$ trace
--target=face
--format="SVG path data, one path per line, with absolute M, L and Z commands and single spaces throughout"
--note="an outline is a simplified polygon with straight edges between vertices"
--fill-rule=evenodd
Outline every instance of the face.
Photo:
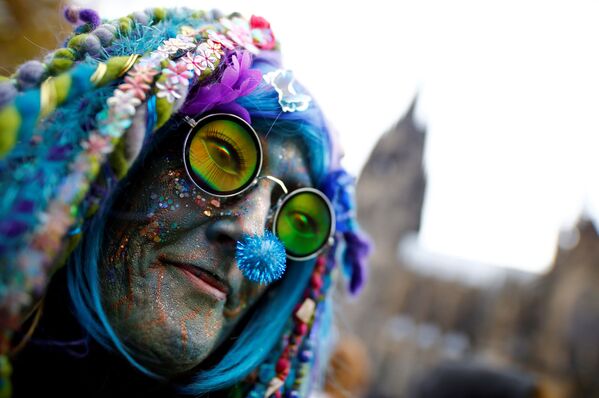
M 168 377 L 183 374 L 200 364 L 230 333 L 235 326 L 268 288 L 245 279 L 236 265 L 235 256 L 236 243 L 243 234 L 258 235 L 271 228 L 271 207 L 282 194 L 281 187 L 267 179 L 261 179 L 257 185 L 235 197 L 219 199 L 196 188 L 186 173 L 182 157 L 184 133 L 178 132 L 169 137 L 132 180 L 112 212 L 108 225 L 100 273 L 103 303 L 111 324 L 123 342 L 134 349 L 140 362 L 154 371 Z M 267 141 L 261 139 L 264 155 L 262 175 L 271 175 L 283 180 L 290 190 L 311 185 L 305 158 L 297 142 L 277 137 L 271 132 Z

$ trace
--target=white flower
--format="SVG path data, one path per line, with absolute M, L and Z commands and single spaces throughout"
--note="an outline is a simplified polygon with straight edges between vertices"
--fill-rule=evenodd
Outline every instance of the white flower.
M 176 100 L 182 97 L 182 96 L 179 90 L 181 86 L 177 84 L 174 84 L 168 80 L 163 83 L 157 83 L 156 86 L 159 90 L 156 94 L 158 98 L 166 98 L 169 103 L 173 103 Z
M 163 44 L 155 51 L 161 54 L 171 55 L 176 54 L 179 50 L 183 50 L 187 51 L 192 49 L 196 47 L 195 43 L 194 43 L 192 38 L 183 35 L 179 35 L 175 38 L 171 38 L 163 42 Z
M 187 69 L 195 72 L 197 76 L 201 76 L 202 72 L 208 68 L 213 69 L 215 68 L 214 63 L 217 62 L 217 58 L 208 48 L 200 46 L 197 50 L 195 54 L 188 53 L 182 60 L 187 65 Z
M 135 114 L 135 107 L 141 104 L 141 100 L 134 95 L 136 94 L 132 91 L 123 91 L 118 89 L 114 91 L 112 98 L 111 96 L 107 101 L 107 104 L 113 109 L 118 110 L 120 114 L 121 112 L 132 116 Z
M 209 38 L 206 42 L 201 44 L 200 47 L 205 47 L 207 51 L 211 52 L 217 59 L 221 59 L 221 55 L 225 53 L 222 49 L 222 44 L 219 42 L 214 41 L 210 39 Z

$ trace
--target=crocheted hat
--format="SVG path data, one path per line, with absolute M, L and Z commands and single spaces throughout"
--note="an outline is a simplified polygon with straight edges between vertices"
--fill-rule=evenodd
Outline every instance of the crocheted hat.
M 65 13 L 67 19 L 78 26 L 63 48 L 50 53 L 43 62 L 31 61 L 21 66 L 13 76 L 0 81 L 0 233 L 0 354 L 8 354 L 11 334 L 19 327 L 27 312 L 43 293 L 54 270 L 62 265 L 80 239 L 85 225 L 111 193 L 115 184 L 106 183 L 106 174 L 117 181 L 124 177 L 144 146 L 151 142 L 154 133 L 178 112 L 197 115 L 216 110 L 233 112 L 249 121 L 250 115 L 236 100 L 252 92 L 262 81 L 262 73 L 251 66 L 258 58 L 279 65 L 278 45 L 267 21 L 255 16 L 247 20 L 236 14 L 225 17 L 213 12 L 158 8 L 135 13 L 114 21 L 103 21 L 91 10 L 68 9 Z M 290 347 L 277 354 L 282 358 L 274 376 L 262 383 L 269 392 L 283 391 L 289 368 L 299 350 L 329 286 L 321 281 L 329 275 L 339 255 L 349 278 L 350 291 L 357 292 L 363 281 L 367 244 L 357 231 L 352 202 L 353 179 L 340 168 L 332 168 L 320 187 L 333 204 L 337 222 L 336 242 L 344 242 L 342 254 L 335 249 L 318 258 L 312 281 L 296 314 L 296 322 L 300 325 Z M 305 98 L 279 94 L 282 111 L 298 110 L 305 106 Z M 6 357 L 0 356 L 0 376 L 9 372 Z

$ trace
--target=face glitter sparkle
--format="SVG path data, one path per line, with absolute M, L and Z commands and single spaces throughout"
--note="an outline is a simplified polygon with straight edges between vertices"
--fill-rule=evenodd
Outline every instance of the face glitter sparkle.
M 142 214 L 151 216 L 117 219 L 109 226 L 109 230 L 120 231 L 128 237 L 127 256 L 107 256 L 101 274 L 105 280 L 104 299 L 109 305 L 108 316 L 118 332 L 127 333 L 132 344 L 138 349 L 157 352 L 161 365 L 167 363 L 174 374 L 194 367 L 216 347 L 266 289 L 268 285 L 259 285 L 245 278 L 236 263 L 236 241 L 244 234 L 254 235 L 263 233 L 272 224 L 271 200 L 279 194 L 278 185 L 263 181 L 240 197 L 223 199 L 211 197 L 189 182 L 182 163 L 178 164 L 169 154 L 169 148 L 163 148 L 164 158 L 156 158 L 142 173 L 135 177 L 118 213 Z M 302 185 L 310 181 L 300 148 L 293 142 L 273 137 L 269 141 L 264 170 L 270 174 L 279 175 L 293 186 Z M 125 307 L 129 308 L 131 303 L 135 303 L 126 317 L 122 316 Z M 182 348 L 174 353 L 169 347 L 174 345 Z M 151 367 L 159 365 L 150 361 L 146 364 Z M 283 152 L 290 154 L 281 158 L 277 155 Z

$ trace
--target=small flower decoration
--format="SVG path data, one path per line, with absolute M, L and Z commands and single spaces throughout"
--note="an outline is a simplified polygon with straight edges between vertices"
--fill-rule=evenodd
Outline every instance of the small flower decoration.
M 87 141 L 82 141 L 81 145 L 86 151 L 89 155 L 98 155 L 107 154 L 112 151 L 111 137 L 101 135 L 97 133 L 92 133 L 89 137 Z
M 225 53 L 222 49 L 222 44 L 218 42 L 208 39 L 206 42 L 201 44 L 200 47 L 203 47 L 208 51 L 214 55 L 214 57 L 220 60 L 222 55 Z
M 108 99 L 107 103 L 110 107 L 110 108 L 131 116 L 135 115 L 135 107 L 141 104 L 141 100 L 135 96 L 134 91 L 123 91 L 119 89 L 114 91 L 113 96 Z
M 235 47 L 234 43 L 223 35 L 212 30 L 207 31 L 208 35 L 208 39 L 213 42 L 221 45 L 230 50 L 233 50 Z
M 169 103 L 172 103 L 181 98 L 182 95 L 180 94 L 179 90 L 181 86 L 177 84 L 174 84 L 168 80 L 163 83 L 157 83 L 156 86 L 158 90 L 157 94 L 156 94 L 158 98 L 166 98 Z
M 263 50 L 272 50 L 275 46 L 275 38 L 273 33 L 270 27 L 270 23 L 265 19 L 261 17 L 253 15 L 250 19 L 251 34 L 254 44 L 259 48 Z
M 121 91 L 130 92 L 138 99 L 143 100 L 146 98 L 146 94 L 150 89 L 150 85 L 146 82 L 147 76 L 143 75 L 138 75 L 134 76 L 126 76 L 124 80 L 126 81 L 118 87 Z
M 244 19 L 239 17 L 235 17 L 231 19 L 222 18 L 219 22 L 227 29 L 226 34 L 232 41 L 254 54 L 259 54 L 259 49 L 254 45 L 250 30 L 249 23 Z
M 138 78 L 144 82 L 150 84 L 153 82 L 154 78 L 160 71 L 156 69 L 155 65 L 148 62 L 142 63 L 140 62 L 135 65 L 132 70 L 128 71 L 128 75 L 135 78 Z
M 188 70 L 193 70 L 197 76 L 201 76 L 202 72 L 208 68 L 214 70 L 214 64 L 217 60 L 216 56 L 215 56 L 208 50 L 199 46 L 195 54 L 188 53 L 183 59 L 183 63 L 184 61 Z
M 163 70 L 163 74 L 168 77 L 166 79 L 174 85 L 180 84 L 186 87 L 189 85 L 189 81 L 193 76 L 193 72 L 187 69 L 187 64 L 183 61 L 175 63 L 174 61 L 169 61 L 169 66 Z
M 194 43 L 192 38 L 184 35 L 177 35 L 177 37 L 166 40 L 156 51 L 157 52 L 168 56 L 176 54 L 179 50 L 183 50 L 188 51 L 196 47 L 195 43 Z
M 312 99 L 309 95 L 297 93 L 294 86 L 295 79 L 291 70 L 287 70 L 279 69 L 263 75 L 263 79 L 273 87 L 278 94 L 278 100 L 283 112 L 305 111 L 309 106 Z
M 53 233 L 59 235 L 61 235 L 68 230 L 73 220 L 69 211 L 69 207 L 66 203 L 58 201 L 52 201 L 46 213 L 42 215 L 42 220 L 46 227 L 45 229 L 47 233 Z

